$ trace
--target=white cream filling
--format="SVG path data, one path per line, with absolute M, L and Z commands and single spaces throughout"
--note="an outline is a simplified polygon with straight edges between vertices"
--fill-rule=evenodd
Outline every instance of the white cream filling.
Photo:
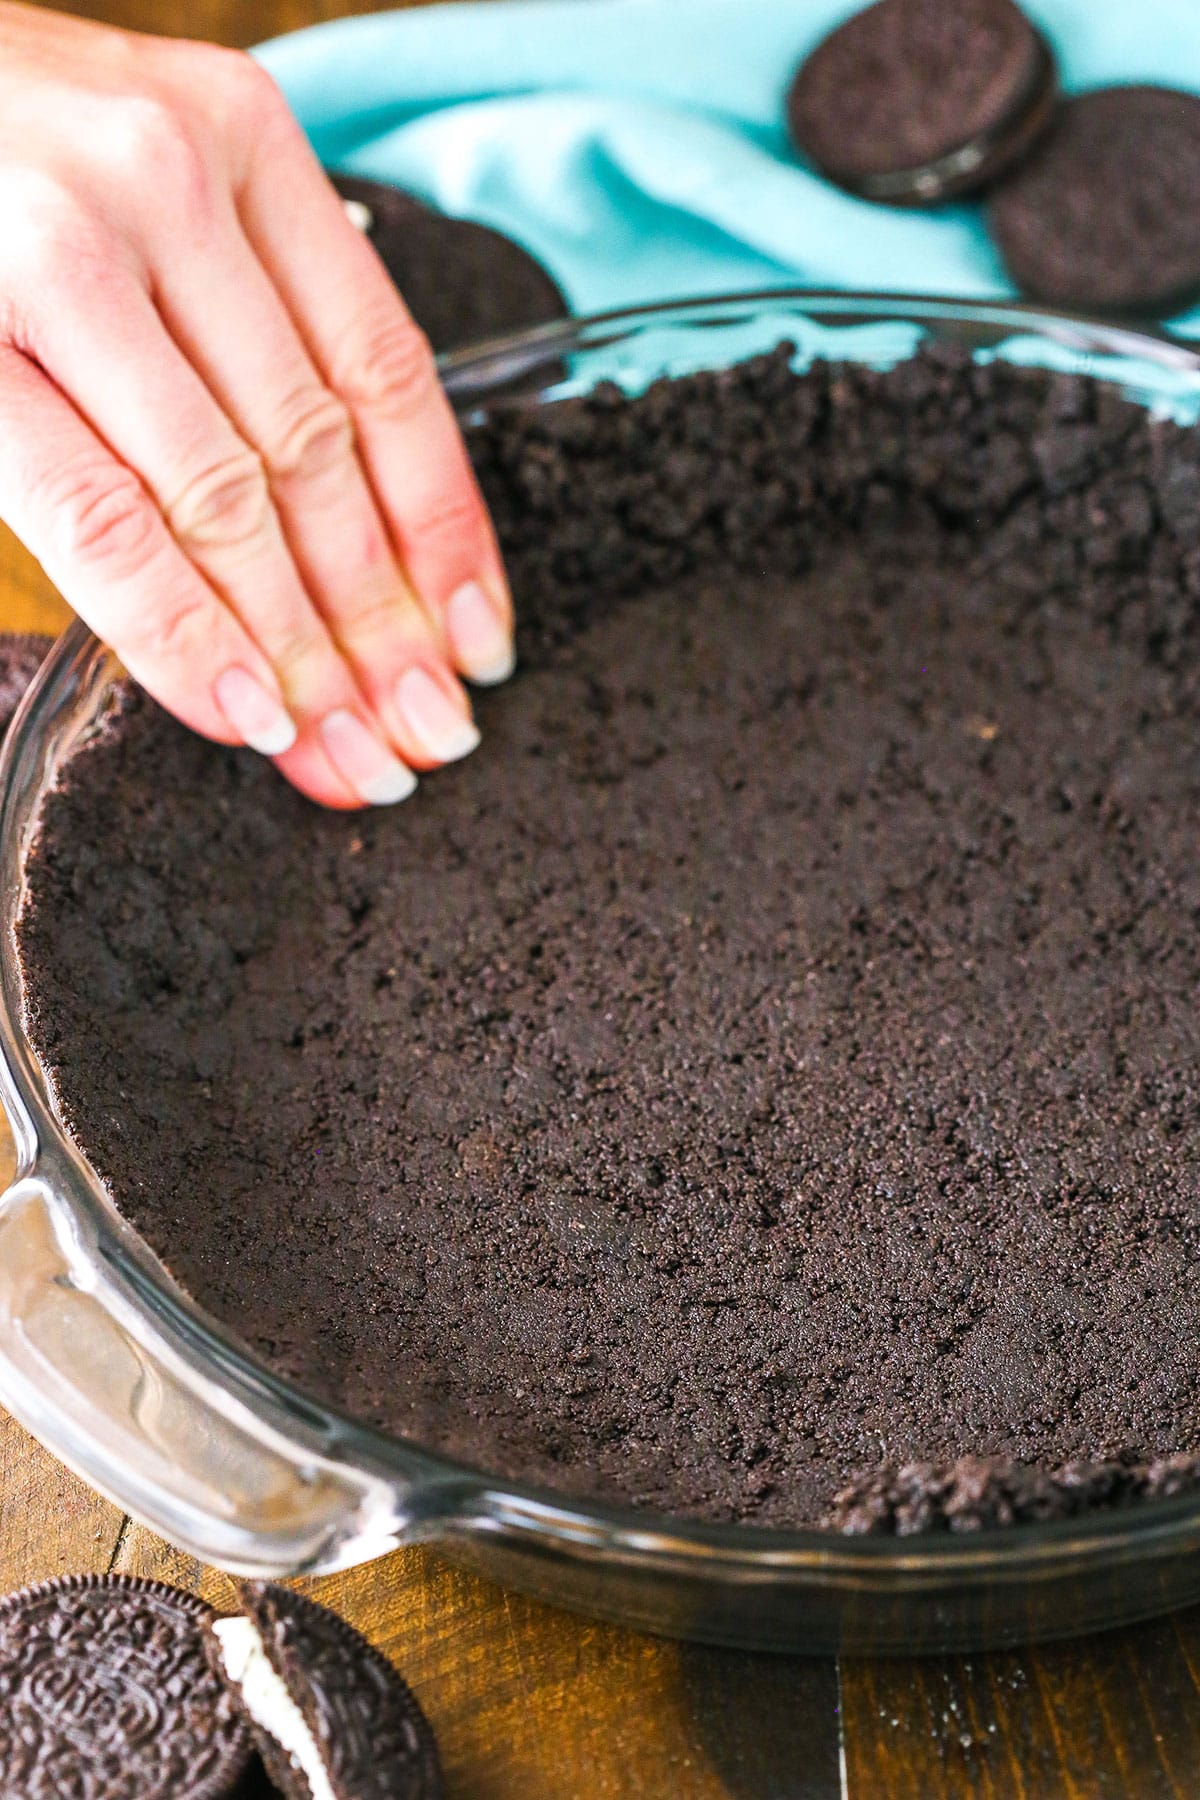
M 215 1620 L 211 1628 L 220 1640 L 222 1661 L 229 1680 L 237 1685 L 252 1720 L 280 1745 L 306 1778 L 313 1800 L 337 1800 L 315 1740 L 300 1710 L 267 1657 L 260 1635 L 249 1618 L 237 1616 Z
M 351 223 L 362 233 L 367 233 L 372 229 L 374 222 L 372 211 L 365 203 L 357 199 L 343 198 L 343 206 L 346 214 Z

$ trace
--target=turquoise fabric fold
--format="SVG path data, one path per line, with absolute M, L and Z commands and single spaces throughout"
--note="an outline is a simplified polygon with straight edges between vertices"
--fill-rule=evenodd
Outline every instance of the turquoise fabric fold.
M 670 297 L 792 284 L 997 297 L 1013 293 L 975 204 L 955 204 L 920 213 L 887 209 L 848 197 L 804 167 L 786 140 L 782 106 L 790 75 L 805 53 L 861 0 L 494 0 L 487 4 L 444 5 L 340 20 L 270 41 L 254 52 L 282 87 L 322 161 L 332 168 L 402 184 L 444 211 L 495 226 L 528 247 L 555 275 L 575 312 L 588 312 Z M 1111 82 L 1151 81 L 1200 90 L 1200 0 L 1026 0 L 1026 10 L 1051 42 L 1069 92 Z M 1200 307 L 1170 323 L 1181 335 L 1200 338 Z

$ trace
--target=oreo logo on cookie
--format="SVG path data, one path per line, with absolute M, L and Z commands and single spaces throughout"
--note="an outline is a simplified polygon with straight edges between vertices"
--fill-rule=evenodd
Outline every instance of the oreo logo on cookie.
M 200 1599 L 157 1583 L 114 1576 L 59 1579 L 0 1599 L 0 1762 L 4 1794 L 26 1800 L 234 1800 L 251 1769 L 254 1747 L 232 1696 L 208 1666 L 203 1625 L 216 1614 Z

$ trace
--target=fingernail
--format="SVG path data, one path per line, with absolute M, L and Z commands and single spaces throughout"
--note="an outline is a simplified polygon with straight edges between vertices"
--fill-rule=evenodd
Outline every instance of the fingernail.
M 291 748 L 297 737 L 297 728 L 280 700 L 245 668 L 235 665 L 225 670 L 214 683 L 214 695 L 218 706 L 229 724 L 247 746 L 267 756 L 278 756 Z
M 465 757 L 480 744 L 480 732 L 429 671 L 415 665 L 401 677 L 396 688 L 396 705 L 408 729 L 427 755 L 439 762 L 446 763 Z
M 375 805 L 390 805 L 406 799 L 416 789 L 417 781 L 411 770 L 391 753 L 360 719 L 347 709 L 335 709 L 321 722 L 320 732 L 326 749 L 339 772 L 363 801 Z
M 510 626 L 479 583 L 471 582 L 458 589 L 448 603 L 446 618 L 447 633 L 459 668 L 471 680 L 482 685 L 499 684 L 510 676 L 515 666 L 515 657 Z

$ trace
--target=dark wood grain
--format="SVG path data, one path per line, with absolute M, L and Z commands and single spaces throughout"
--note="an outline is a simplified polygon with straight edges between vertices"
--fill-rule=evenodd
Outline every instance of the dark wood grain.
M 679 1686 L 698 1737 L 730 1800 L 822 1800 L 839 1793 L 839 1687 L 837 1667 L 828 1659 L 801 1659 L 730 1652 L 696 1645 L 680 1645 L 676 1651 Z
M 1194 1800 L 1200 1789 L 1200 1612 L 1194 1610 L 1139 1627 L 1082 1641 L 999 1655 L 903 1662 L 845 1662 L 842 1671 L 848 1793 L 884 1800 L 959 1800 L 1129 1800 Z
M 413 1550 L 305 1586 L 354 1621 L 402 1667 L 429 1710 L 445 1752 L 450 1800 L 833 1800 L 1187 1800 L 1200 1794 L 1200 1612 L 1079 1644 L 989 1657 L 833 1664 L 740 1655 L 665 1643 L 552 1611 Z M 194 1563 L 93 1494 L 0 1412 L 0 1589 L 70 1570 L 116 1569 L 178 1581 L 225 1605 L 233 1597 L 229 1577 Z M 133 29 L 177 33 L 243 45 L 351 10 L 333 0 L 193 0 L 185 10 L 168 0 L 80 0 L 71 10 Z M 69 614 L 35 562 L 0 528 L 0 628 L 57 630 Z M 839 1704 L 845 1775 L 839 1777 Z
M 348 14 L 395 10 L 400 5 L 426 4 L 426 0 L 359 0 L 353 5 L 338 4 L 338 0 L 187 0 L 187 4 L 177 4 L 170 0 L 75 0 L 54 8 L 135 31 L 211 41 L 242 48 L 274 36 Z

